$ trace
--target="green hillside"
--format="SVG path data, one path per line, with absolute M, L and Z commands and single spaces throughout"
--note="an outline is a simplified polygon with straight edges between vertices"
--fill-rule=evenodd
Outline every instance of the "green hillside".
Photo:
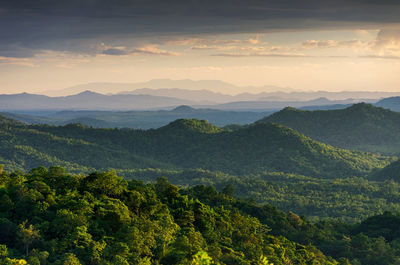
M 231 196 L 232 188 L 227 184 L 220 193 L 212 186 L 197 185 L 187 189 L 180 189 L 162 178 L 147 184 L 137 180 L 126 181 L 112 172 L 95 172 L 85 175 L 73 175 L 58 167 L 49 168 L 39 167 L 25 173 L 0 171 L 0 264 L 10 265 L 21 264 L 37 264 L 60 265 L 70 264 L 79 265 L 91 264 L 112 265 L 116 264 L 203 265 L 276 265 L 299 264 L 342 265 L 386 265 L 397 264 L 400 258 L 399 233 L 400 215 L 387 212 L 373 216 L 355 224 L 350 224 L 334 221 L 309 222 L 305 216 L 300 216 L 292 212 L 285 213 L 270 205 L 258 205 L 251 200 L 235 199 Z
M 274 236 L 270 228 L 257 219 L 235 207 L 217 206 L 210 203 L 203 203 L 196 198 L 181 193 L 177 187 L 170 184 L 164 179 L 159 179 L 156 183 L 146 185 L 137 181 L 128 182 L 112 173 L 93 173 L 84 176 L 67 174 L 60 168 L 41 168 L 32 169 L 28 174 L 1 172 L 0 177 L 0 264 L 26 264 L 25 260 L 32 264 L 66 265 L 95 264 L 123 265 L 131 264 L 200 265 L 204 264 L 237 265 L 259 264 L 263 265 L 306 264 L 316 264 L 335 265 L 339 263 L 327 256 L 310 244 L 304 245 L 291 241 L 280 235 L 279 229 Z M 227 206 L 234 200 L 221 194 L 216 193 Z M 281 218 L 282 214 L 274 210 L 271 214 L 272 219 Z
M 373 215 L 387 211 L 400 212 L 400 182 L 384 179 L 371 180 L 359 177 L 336 179 L 324 179 L 280 172 L 267 172 L 242 176 L 237 176 L 220 172 L 216 172 L 199 169 L 171 170 L 153 169 L 137 169 L 135 170 L 123 170 L 118 173 L 129 179 L 138 179 L 148 182 L 152 182 L 161 177 L 167 177 L 170 182 L 181 187 L 190 187 L 198 185 L 211 185 L 220 190 L 224 190 L 226 186 L 231 186 L 233 196 L 240 198 L 246 198 L 261 204 L 271 204 L 286 212 L 292 211 L 300 215 L 305 215 L 309 220 L 316 221 L 323 220 L 328 218 L 349 223 L 355 223 Z
M 384 168 L 380 170 L 379 170 L 373 174 L 372 175 L 373 179 L 379 180 L 381 181 L 390 180 L 394 180 L 398 182 L 400 182 L 400 161 L 395 161 Z
M 178 168 L 201 168 L 235 174 L 260 173 L 266 171 L 278 171 L 301 174 L 309 176 L 334 178 L 365 175 L 375 168 L 382 168 L 392 160 L 378 155 L 360 152 L 352 152 L 319 143 L 292 130 L 278 125 L 259 123 L 236 131 L 223 130 L 204 121 L 180 119 L 156 130 L 108 129 L 95 129 L 76 124 L 64 126 L 26 125 L 5 118 L 1 120 L 0 127 L 1 136 L 0 143 L 0 161 L 10 169 L 27 169 L 41 165 L 48 166 L 56 164 L 75 171 L 86 172 L 91 169 Z
M 363 103 L 359 103 L 345 109 L 320 111 L 308 111 L 291 108 L 286 108 L 280 111 L 262 119 L 258 122 L 271 122 L 280 124 L 294 129 L 316 140 L 338 147 L 355 150 L 359 150 L 373 152 L 380 152 L 386 154 L 400 154 L 400 113 Z

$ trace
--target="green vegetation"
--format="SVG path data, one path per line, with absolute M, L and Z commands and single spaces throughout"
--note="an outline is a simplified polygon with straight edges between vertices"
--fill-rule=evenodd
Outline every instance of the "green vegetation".
M 334 178 L 353 176 L 364 176 L 376 168 L 382 168 L 394 159 L 374 154 L 362 152 L 353 152 L 319 143 L 292 130 L 278 125 L 259 123 L 236 131 L 223 130 L 204 121 L 198 120 L 178 120 L 156 130 L 108 129 L 97 129 L 75 124 L 65 126 L 27 125 L 3 118 L 0 124 L 0 162 L 4 164 L 8 170 L 25 170 L 42 165 L 46 166 L 59 165 L 76 172 L 88 172 L 92 170 L 152 168 L 176 169 L 181 168 L 200 168 L 240 175 L 268 171 L 279 171 L 317 177 Z
M 111 129 L 97 129 L 78 124 L 71 124 L 64 126 L 28 125 L 0 116 L 0 163 L 5 165 L 0 167 L 0 264 L 66 265 L 149 264 L 218 264 L 222 265 L 297 264 L 334 264 L 377 265 L 400 264 L 400 213 L 400 203 L 399 162 L 392 157 L 358 151 L 351 151 L 320 143 L 289 128 L 276 124 L 260 122 L 246 126 L 232 126 L 220 128 L 202 120 L 180 119 L 156 130 Z M 360 126 L 365 130 L 368 126 L 376 129 L 376 138 L 389 127 L 365 121 L 377 120 L 378 113 L 391 113 L 362 103 L 342 111 L 341 115 L 353 115 L 361 121 Z M 307 116 L 310 112 L 287 109 L 279 113 L 292 112 Z M 375 131 L 362 136 L 359 130 L 360 142 L 366 141 Z M 381 148 L 387 148 L 378 139 L 371 144 Z M 353 130 L 349 122 L 345 122 L 349 133 Z M 352 142 L 350 136 L 343 141 Z
M 372 178 L 379 181 L 392 180 L 396 180 L 394 181 L 400 182 L 400 162 L 399 160 L 392 163 L 381 170 L 380 170 L 376 172 L 372 175 Z
M 287 174 L 280 172 L 265 172 L 261 174 L 242 176 L 236 176 L 218 172 L 213 172 L 200 169 L 190 170 L 139 169 L 141 170 L 124 170 L 119 173 L 129 179 L 133 178 L 151 182 L 160 177 L 167 177 L 171 183 L 184 187 L 189 187 L 197 185 L 211 185 L 222 191 L 228 185 L 232 185 L 235 197 L 250 199 L 260 204 L 271 204 L 286 212 L 293 211 L 300 215 L 305 215 L 310 221 L 317 221 L 328 218 L 350 223 L 358 222 L 368 217 L 388 211 L 400 212 L 400 184 L 390 179 L 382 181 L 373 181 L 358 177 L 339 179 L 322 179 L 293 174 Z
M 309 222 L 305 216 L 300 217 L 296 214 L 291 212 L 284 214 L 275 208 L 268 205 L 261 206 L 255 205 L 252 201 L 235 200 L 225 194 L 217 193 L 213 187 L 197 186 L 187 190 L 182 191 L 182 193 L 201 200 L 206 204 L 222 206 L 226 209 L 237 209 L 244 214 L 248 214 L 259 219 L 261 223 L 266 224 L 271 229 L 270 233 L 276 236 L 284 236 L 293 241 L 307 245 L 311 244 L 316 246 L 326 254 L 332 256 L 342 264 L 385 265 L 398 264 L 400 259 L 400 247 L 399 243 L 400 237 L 398 230 L 400 223 L 400 215 L 387 212 L 380 215 L 373 216 L 359 223 L 351 225 L 344 223 L 333 221 L 322 221 L 314 224 Z M 227 187 L 223 191 L 228 191 L 231 189 Z
M 364 179 L 368 174 L 379 175 L 378 169 L 388 164 L 393 159 L 373 154 L 349 151 L 322 144 L 302 135 L 291 129 L 272 124 L 261 124 L 253 125 L 233 131 L 216 127 L 205 121 L 180 119 L 168 125 L 156 130 L 108 129 L 97 129 L 75 124 L 60 127 L 44 125 L 29 126 L 3 117 L 0 123 L 0 161 L 8 171 L 20 170 L 24 171 L 40 166 L 50 167 L 56 165 L 66 168 L 71 172 L 86 174 L 97 170 L 101 171 L 115 168 L 118 173 L 126 177 L 140 179 L 146 181 L 155 181 L 157 177 L 167 177 L 174 184 L 187 187 L 199 184 L 214 185 L 220 190 L 228 184 L 232 184 L 238 197 L 251 198 L 261 204 L 270 203 L 285 211 L 291 211 L 309 216 L 310 221 L 328 217 L 349 222 L 355 222 L 370 216 L 387 210 L 398 211 L 400 204 L 397 185 L 390 181 L 393 177 L 374 178 L 375 182 Z
M 400 215 L 387 212 L 369 218 L 359 223 L 351 224 L 334 221 L 309 222 L 307 218 L 291 212 L 286 214 L 269 205 L 258 205 L 251 200 L 235 199 L 231 196 L 236 190 L 229 184 L 219 192 L 212 186 L 198 185 L 183 190 L 171 184 L 164 178 L 158 178 L 155 182 L 147 184 L 136 180 L 125 181 L 113 172 L 95 172 L 88 175 L 73 175 L 58 167 L 48 169 L 41 167 L 32 170 L 28 173 L 15 172 L 11 174 L 3 171 L 0 175 L 0 264 L 93 264 L 233 264 L 346 264 L 383 265 L 398 264 L 400 257 L 400 234 L 398 230 L 400 223 Z
M 0 176 L 0 264 L 26 264 L 24 260 L 31 264 L 186 264 L 194 265 L 199 264 L 243 265 L 258 264 L 339 264 L 335 260 L 322 254 L 318 249 L 310 244 L 304 245 L 293 242 L 280 235 L 281 231 L 277 230 L 274 236 L 268 226 L 235 206 L 236 200 L 211 188 L 211 192 L 201 192 L 202 186 L 192 190 L 181 190 L 162 178 L 153 184 L 144 184 L 138 181 L 126 181 L 116 176 L 114 172 L 94 173 L 87 175 L 73 175 L 66 173 L 64 169 L 57 167 L 48 169 L 41 167 L 32 170 L 26 174 L 17 172 L 10 174 L 3 171 Z M 286 215 L 273 209 L 270 213 L 272 219 L 279 220 Z M 256 205 L 248 204 L 249 208 L 258 209 Z M 199 197 L 203 197 L 207 202 L 203 204 Z
M 316 140 L 335 146 L 348 149 L 375 152 L 396 155 L 400 153 L 400 113 L 378 107 L 368 104 L 360 103 L 344 109 L 321 111 L 323 110 L 311 111 L 306 111 L 293 108 L 286 108 L 280 111 L 262 119 L 258 122 L 271 122 L 280 124 L 294 129 Z

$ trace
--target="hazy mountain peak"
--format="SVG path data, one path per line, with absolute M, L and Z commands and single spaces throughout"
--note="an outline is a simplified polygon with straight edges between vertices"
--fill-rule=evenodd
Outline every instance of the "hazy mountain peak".
M 195 109 L 187 105 L 182 105 L 180 106 L 179 106 L 173 109 L 172 111 L 181 112 L 191 112 L 195 110 Z
M 278 111 L 282 113 L 283 112 L 304 112 L 307 110 L 302 110 L 297 108 L 291 107 L 290 106 L 288 107 L 283 108 L 281 111 Z
M 366 110 L 371 109 L 369 110 L 375 109 L 379 109 L 371 104 L 363 102 L 361 102 L 359 103 L 353 104 L 353 105 L 347 108 L 348 109 Z
M 84 91 L 83 91 L 75 95 L 76 96 L 92 95 L 104 95 L 99 93 L 95 92 L 94 92 L 90 90 L 86 90 Z
M 192 132 L 205 133 L 215 133 L 220 131 L 222 130 L 218 127 L 213 125 L 206 120 L 192 119 L 178 119 L 159 129 L 160 131 L 169 130 L 175 131 L 178 133 L 184 133 L 188 131 Z

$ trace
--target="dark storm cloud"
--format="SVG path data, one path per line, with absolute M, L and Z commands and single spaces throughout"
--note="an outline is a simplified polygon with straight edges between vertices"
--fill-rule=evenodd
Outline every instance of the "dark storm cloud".
M 120 51 L 98 51 L 93 45 L 99 42 L 133 38 L 140 39 L 159 37 L 166 38 L 171 36 L 245 32 L 264 32 L 274 30 L 285 30 L 327 28 L 363 27 L 367 24 L 398 23 L 400 19 L 400 4 L 395 0 L 337 1 L 315 1 L 277 0 L 271 1 L 257 0 L 101 0 L 2 0 L 0 4 L 0 56 L 28 57 L 32 56 L 32 52 L 44 49 L 88 53 L 116 53 Z

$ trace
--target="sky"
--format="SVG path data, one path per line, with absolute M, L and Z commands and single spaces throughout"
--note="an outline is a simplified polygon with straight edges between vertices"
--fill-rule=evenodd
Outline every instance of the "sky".
M 305 90 L 317 90 L 338 91 L 346 90 L 381 91 L 400 91 L 400 2 L 395 0 L 302 1 L 296 0 L 137 0 L 11 0 L 1 0 L 0 5 L 0 93 L 39 93 L 46 90 L 55 90 L 86 83 L 101 82 L 135 83 L 155 79 L 165 79 L 220 80 L 241 86 L 259 86 L 270 85 Z

